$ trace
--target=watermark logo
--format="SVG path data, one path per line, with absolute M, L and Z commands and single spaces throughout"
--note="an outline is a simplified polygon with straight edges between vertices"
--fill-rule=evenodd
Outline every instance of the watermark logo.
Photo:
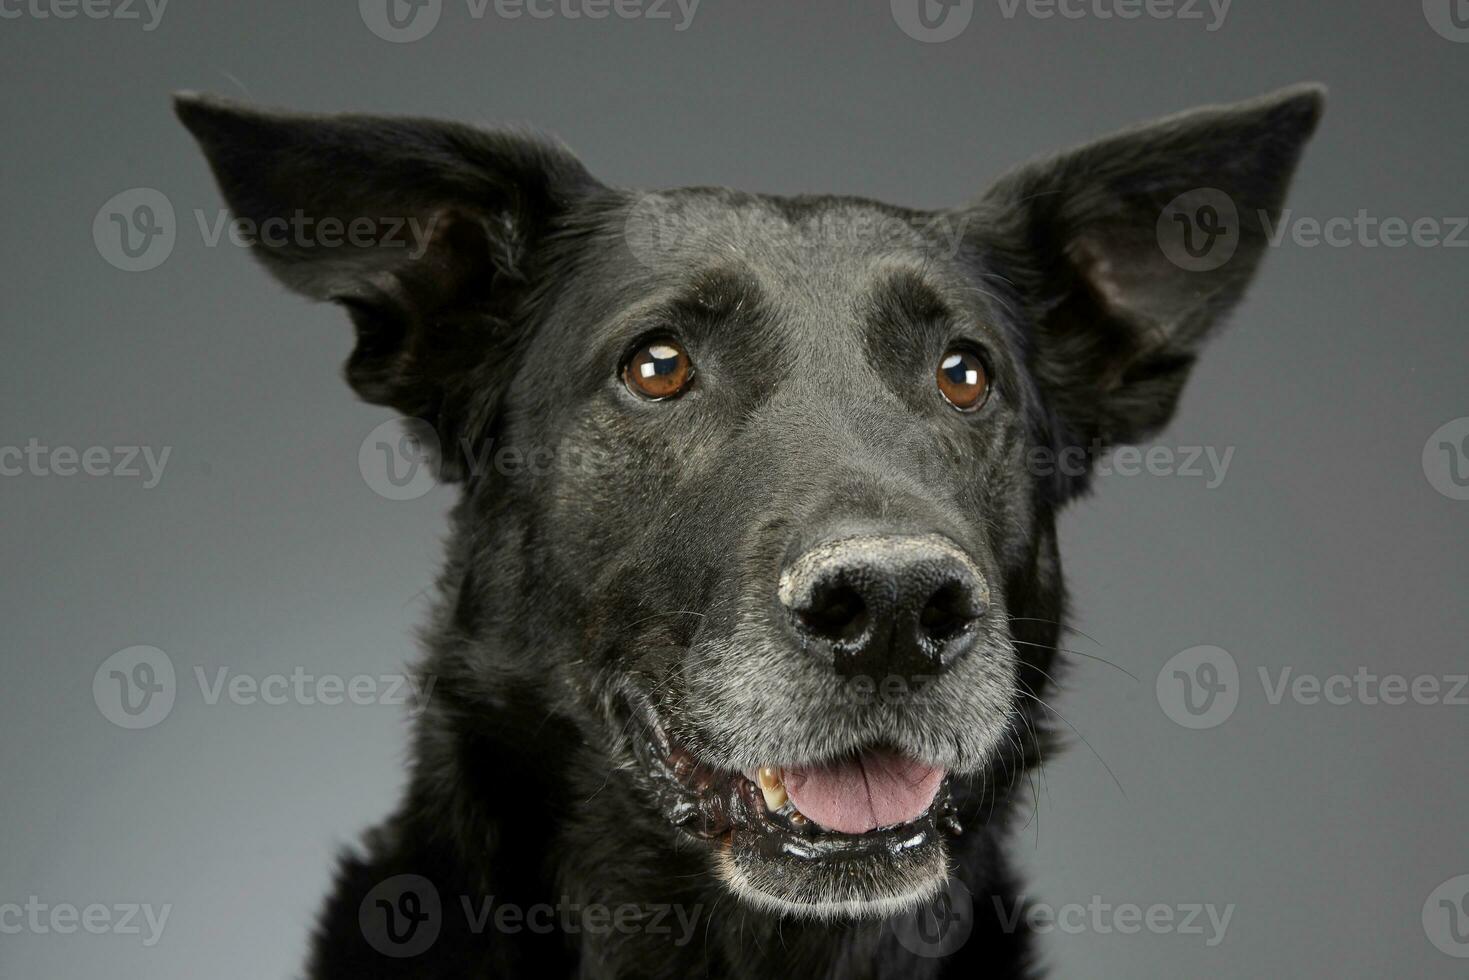
M 1469 0 L 1422 0 L 1423 13 L 1428 23 L 1436 33 L 1448 40 L 1459 43 L 1469 42 Z
M 261 676 L 235 672 L 226 666 L 209 670 L 196 664 L 191 672 L 203 703 L 210 707 L 225 703 L 246 707 L 373 705 L 406 706 L 415 718 L 427 708 L 437 681 L 437 676 L 393 673 L 379 675 L 363 674 L 349 676 L 311 673 L 299 665 L 289 673 L 273 673 Z M 109 656 L 93 675 L 93 698 L 104 718 L 125 729 L 145 729 L 159 724 L 170 714 L 180 690 L 173 660 L 159 648 L 136 645 Z
M 1287 243 L 1306 250 L 1324 246 L 1337 249 L 1356 247 L 1368 249 L 1431 248 L 1469 248 L 1469 216 L 1420 216 L 1415 218 L 1374 215 L 1364 208 L 1351 215 L 1320 217 L 1301 215 L 1288 208 L 1275 215 L 1265 208 L 1254 212 L 1267 246 L 1276 249 Z M 1188 271 L 1211 271 L 1227 263 L 1238 247 L 1242 229 L 1237 208 L 1228 194 L 1215 188 L 1199 188 L 1179 195 L 1161 211 L 1156 228 L 1158 243 L 1171 262 Z
M 172 710 L 177 692 L 177 679 L 172 661 L 162 650 L 151 646 L 135 646 L 118 651 L 107 658 L 94 673 L 93 682 L 94 701 L 102 715 L 114 724 L 124 729 L 145 729 L 155 726 L 165 719 Z
M 1380 674 L 1363 665 L 1348 673 L 1321 674 L 1297 671 L 1293 666 L 1259 666 L 1256 670 L 1264 703 L 1275 708 L 1286 703 L 1306 707 L 1382 706 L 1469 707 L 1469 674 Z M 1233 658 L 1219 647 L 1201 646 L 1186 650 L 1169 660 L 1158 674 L 1156 690 L 1160 706 L 1174 722 L 1192 729 L 1214 728 L 1231 717 L 1243 693 L 1242 677 Z
M 674 21 L 673 31 L 682 32 L 690 27 L 701 0 L 465 0 L 466 13 L 472 21 L 481 21 L 492 13 L 496 19 L 511 21 L 526 17 L 535 20 L 563 19 L 568 20 L 602 20 L 613 17 L 625 20 Z M 394 43 L 407 43 L 423 39 L 436 28 L 442 13 L 444 0 L 359 0 L 359 11 L 363 21 L 370 31 L 381 39 Z
M 192 212 L 201 243 L 208 249 L 226 244 L 239 248 L 289 249 L 296 253 L 321 250 L 363 252 L 379 249 L 399 251 L 406 260 L 422 259 L 434 239 L 439 217 L 376 215 L 314 215 L 301 210 L 255 218 L 238 216 L 223 208 L 211 213 L 196 207 Z M 115 195 L 102 206 L 93 219 L 93 239 L 99 253 L 110 265 L 128 272 L 151 271 L 164 263 L 172 253 L 180 231 L 174 207 L 168 196 L 153 188 L 133 188 Z
M 920 904 L 905 914 L 891 920 L 891 927 L 903 947 L 918 956 L 928 958 L 946 957 L 959 949 L 970 939 L 974 926 L 974 913 L 972 895 L 962 882 L 951 876 L 934 898 Z
M 582 445 L 570 439 L 554 444 L 517 445 L 467 436 L 445 443 L 426 419 L 405 416 L 377 425 L 360 444 L 358 452 L 359 470 L 369 488 L 386 499 L 403 501 L 421 498 L 438 484 L 441 461 L 452 467 L 456 477 L 542 477 L 552 473 L 580 473 L 603 478 L 622 465 L 622 460 L 603 447 Z
M 635 260 L 644 266 L 652 267 L 660 254 L 675 243 L 672 239 L 682 220 L 672 203 L 668 199 L 656 194 L 641 194 L 629 209 L 624 221 L 623 238 Z
M 1436 430 L 1425 443 L 1422 455 L 1422 467 L 1429 484 L 1444 497 L 1456 500 L 1469 500 L 1469 417 L 1462 417 L 1447 422 Z
M 137 187 L 120 192 L 104 203 L 95 215 L 93 223 L 93 240 L 99 254 L 114 267 L 127 272 L 141 272 L 156 268 L 168 258 L 174 247 L 177 235 L 176 216 L 171 202 L 161 191 L 146 187 Z
M 450 917 L 465 932 L 477 936 L 492 932 L 508 935 L 527 933 L 546 935 L 559 931 L 567 935 L 644 935 L 666 937 L 678 948 L 689 944 L 697 934 L 697 924 L 703 905 L 625 903 L 613 906 L 595 902 L 580 902 L 564 895 L 555 901 L 526 905 L 500 901 L 493 895 L 462 895 L 446 903 L 430 880 L 417 874 L 401 874 L 377 884 L 359 904 L 359 927 L 367 943 L 384 956 L 402 959 L 420 955 L 433 946 Z
M 1237 208 L 1228 194 L 1215 188 L 1197 188 L 1177 196 L 1164 207 L 1156 225 L 1157 240 L 1165 256 L 1178 267 L 1190 272 L 1205 272 L 1220 268 L 1232 258 L 1239 244 L 1240 223 Z
M 1156 695 L 1160 706 L 1168 717 L 1181 726 L 1196 730 L 1217 727 L 1229 719 L 1238 704 L 1241 686 L 1238 665 L 1232 656 L 1222 648 L 1204 645 L 1184 650 L 1170 659 L 1159 672 L 1156 681 Z
M 410 958 L 424 953 L 436 942 L 443 924 L 442 906 L 439 894 L 432 882 L 420 875 L 406 874 L 386 879 L 368 892 L 359 906 L 359 926 L 365 939 L 372 948 L 383 955 L 394 958 Z
M 940 43 L 957 38 L 968 26 L 974 14 L 974 0 L 891 0 L 891 11 L 895 22 L 910 38 L 925 43 Z
M 1463 874 L 1443 882 L 1428 897 L 1422 909 L 1422 922 L 1427 937 L 1436 948 L 1450 957 L 1469 958 L 1469 874 Z
M 358 465 L 364 480 L 376 494 L 390 500 L 403 501 L 421 498 L 436 486 L 435 462 L 440 452 L 440 443 L 434 428 L 426 420 L 415 418 L 398 418 L 382 423 L 370 432 L 359 448 Z
M 422 39 L 435 29 L 442 13 L 443 0 L 359 0 L 359 11 L 364 23 L 373 34 L 386 41 L 393 43 L 409 43 Z

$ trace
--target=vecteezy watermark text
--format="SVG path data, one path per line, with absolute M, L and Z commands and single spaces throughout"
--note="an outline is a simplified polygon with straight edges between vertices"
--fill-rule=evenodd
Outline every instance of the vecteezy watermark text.
M 153 489 L 160 483 L 172 449 L 169 445 L 156 449 L 150 446 L 94 446 L 79 448 L 70 445 L 48 446 L 32 436 L 24 446 L 0 446 L 0 477 L 108 477 L 142 479 L 144 489 Z
M 624 222 L 624 239 L 636 260 L 654 267 L 664 255 L 677 255 L 683 248 L 712 242 L 722 243 L 761 239 L 774 240 L 794 253 L 832 248 L 867 247 L 881 249 L 902 245 L 936 258 L 953 258 L 962 250 L 971 219 L 963 213 L 915 215 L 884 214 L 873 211 L 792 217 L 759 207 L 714 212 L 654 192 L 642 195 L 631 207 Z
M 274 216 L 259 220 L 235 216 L 226 210 L 217 211 L 211 220 L 203 209 L 194 209 L 194 215 L 205 247 L 216 247 L 226 237 L 231 244 L 243 248 L 258 246 L 270 248 L 321 249 L 385 247 L 403 249 L 405 258 L 419 259 L 427 249 L 438 221 L 437 217 L 367 217 L 313 216 L 299 209 L 286 216 Z
M 910 675 L 890 674 L 879 677 L 865 674 L 842 676 L 837 689 L 837 699 L 839 703 L 855 707 L 867 707 L 875 705 L 898 706 L 924 704 L 935 698 L 929 687 L 940 678 L 936 676 L 919 674 Z
M 1002 930 L 1014 933 L 1023 921 L 1028 930 L 1040 934 L 1056 931 L 1066 934 L 1130 935 L 1145 932 L 1158 935 L 1202 936 L 1206 947 L 1216 947 L 1224 940 L 1235 910 L 1233 902 L 1221 907 L 1211 903 L 1156 903 L 1145 906 L 1127 902 L 1113 904 L 1094 894 L 1086 903 L 1048 904 L 1006 899 L 996 896 L 992 899 Z
M 145 9 L 148 17 L 141 29 L 149 33 L 158 27 L 169 0 L 0 0 L 0 19 L 71 20 L 80 17 L 92 20 L 110 20 L 127 21 L 142 20 Z
M 1203 21 L 1209 19 L 1204 29 L 1212 34 L 1223 26 L 1233 0 L 996 0 L 1004 19 L 1013 20 L 1022 10 L 1027 16 L 1037 19 L 1059 18 L 1069 20 L 1136 20 L 1144 18 L 1158 20 Z
M 1235 447 L 1153 445 L 1146 448 L 1129 445 L 1111 446 L 1095 440 L 1090 446 L 1072 445 L 1057 450 L 1046 447 L 1033 447 L 1027 454 L 1027 471 L 1036 476 L 1046 477 L 1055 476 L 1080 477 L 1090 473 L 1102 478 L 1147 476 L 1203 479 L 1207 489 L 1217 489 L 1224 481 L 1235 452 Z
M 1260 211 L 1258 217 L 1269 244 L 1274 248 L 1283 244 L 1287 237 L 1296 247 L 1313 248 L 1323 245 L 1332 248 L 1362 247 L 1367 248 L 1469 248 L 1469 217 L 1420 217 L 1411 220 L 1396 216 L 1375 216 L 1360 208 L 1353 217 L 1336 216 L 1323 219 L 1297 215 L 1287 207 L 1275 221 L 1267 211 Z
M 142 946 L 150 948 L 155 946 L 161 937 L 172 909 L 171 903 L 157 906 L 145 903 L 88 904 L 80 907 L 71 903 L 49 903 L 32 894 L 24 903 L 12 902 L 0 903 L 0 934 L 67 935 L 83 932 L 93 935 L 121 935 L 142 936 Z
M 465 0 L 466 12 L 471 20 L 480 21 L 493 13 L 496 19 L 510 21 L 526 18 L 534 20 L 602 20 L 610 18 L 672 23 L 674 32 L 686 31 L 691 24 L 701 0 Z M 424 38 L 436 28 L 444 11 L 444 0 L 359 0 L 359 12 L 364 23 L 373 34 L 391 43 L 410 43 Z
M 1205 30 L 1212 33 L 1223 27 L 1233 0 L 995 0 L 1001 16 L 1008 21 L 1022 15 L 1037 20 L 1061 20 L 1134 21 L 1142 19 L 1205 22 Z M 976 0 L 890 0 L 893 19 L 908 36 L 925 43 L 938 43 L 954 39 L 967 29 L 975 12 Z

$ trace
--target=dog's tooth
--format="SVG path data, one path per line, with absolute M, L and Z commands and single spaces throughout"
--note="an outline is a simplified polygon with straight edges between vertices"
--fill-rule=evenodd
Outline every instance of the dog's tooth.
M 782 782 L 782 773 L 778 767 L 764 766 L 759 769 L 757 775 L 757 781 L 767 808 L 772 813 L 784 806 L 788 798 L 787 794 Z

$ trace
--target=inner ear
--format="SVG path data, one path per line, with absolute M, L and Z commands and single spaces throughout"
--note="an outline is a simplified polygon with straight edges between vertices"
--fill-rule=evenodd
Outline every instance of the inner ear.
M 1172 329 L 1191 307 L 1193 287 L 1156 266 L 1162 258 L 1153 241 L 1139 241 L 1134 229 L 1115 229 L 1081 233 L 1064 249 L 1075 279 L 1069 292 L 1078 309 L 1085 307 L 1098 321 L 1098 329 L 1106 332 L 1105 322 L 1112 322 L 1116 333 L 1125 335 L 1126 343 L 1118 353 L 1131 354 L 1162 346 L 1176 332 Z
M 1168 344 L 1162 330 L 1155 325 L 1141 328 L 1108 294 L 1104 285 L 1077 272 L 1062 297 L 1039 317 L 1037 347 L 1045 351 L 1037 366 L 1038 376 L 1051 395 L 1051 401 L 1062 421 L 1069 424 L 1068 444 L 1109 444 L 1137 438 L 1139 418 L 1165 418 L 1172 415 L 1195 356 Z M 1085 418 L 1085 430 L 1072 422 Z
M 495 317 L 495 300 L 506 296 L 501 280 L 516 273 L 497 265 L 489 220 L 457 209 L 434 212 L 409 240 L 379 247 L 406 249 L 401 260 L 357 282 L 333 297 L 348 311 L 356 330 L 357 342 L 346 368 L 347 380 L 365 401 L 392 406 L 409 415 L 421 415 L 432 407 L 433 381 L 461 367 L 473 348 L 456 342 L 465 331 L 454 326 L 468 316 Z

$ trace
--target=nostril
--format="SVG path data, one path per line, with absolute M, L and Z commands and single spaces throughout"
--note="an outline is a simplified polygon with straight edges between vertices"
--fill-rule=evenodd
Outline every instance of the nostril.
M 787 627 L 798 634 L 799 647 L 839 673 L 880 674 L 887 671 L 945 669 L 978 645 L 976 622 L 988 613 L 989 590 L 982 572 L 962 548 L 946 536 L 931 534 L 854 535 L 816 544 L 793 559 L 781 572 L 775 593 Z
M 809 604 L 796 612 L 796 616 L 803 627 L 812 633 L 837 642 L 855 642 L 866 632 L 869 620 L 868 609 L 860 594 L 852 587 L 838 583 L 823 583 L 813 589 Z
M 919 615 L 919 630 L 929 639 L 942 642 L 952 638 L 967 628 L 973 620 L 983 614 L 983 604 L 977 600 L 970 590 L 957 582 L 948 582 L 933 593 Z

